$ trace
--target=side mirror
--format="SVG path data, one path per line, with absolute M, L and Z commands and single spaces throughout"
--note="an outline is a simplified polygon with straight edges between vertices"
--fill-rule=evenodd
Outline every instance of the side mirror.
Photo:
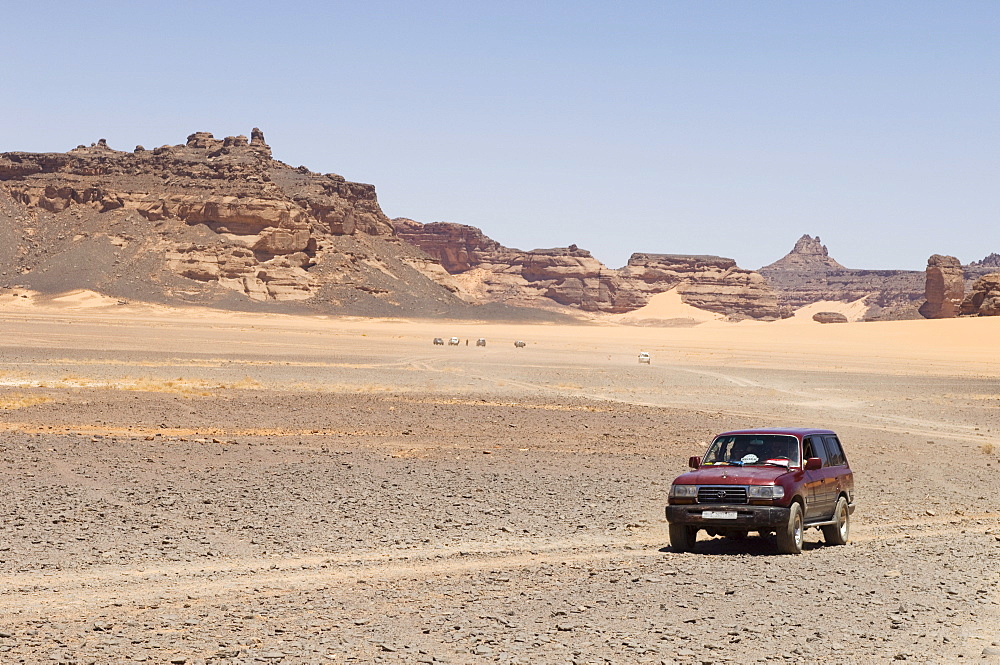
M 691 456 L 689 459 L 688 466 L 693 469 L 698 469 L 700 466 L 701 458 L 697 456 Z
M 805 466 L 805 470 L 816 470 L 822 468 L 822 460 L 817 457 L 811 457 L 806 460 Z

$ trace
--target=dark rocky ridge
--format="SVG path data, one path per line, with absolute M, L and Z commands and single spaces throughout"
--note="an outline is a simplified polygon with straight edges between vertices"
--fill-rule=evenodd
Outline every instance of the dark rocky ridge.
M 966 267 L 976 272 L 981 269 L 991 269 L 1000 268 L 1000 254 L 995 253 L 991 253 L 983 259 L 979 261 L 973 261 Z
M 111 149 L 104 140 L 63 153 L 0 153 L 0 287 L 17 285 L 48 293 L 88 288 L 117 298 L 251 310 L 332 312 L 366 316 L 419 315 L 551 320 L 554 314 L 499 306 L 480 307 L 463 299 L 456 284 L 434 259 L 396 237 L 393 227 L 379 207 L 373 185 L 350 182 L 337 174 L 320 174 L 274 160 L 261 132 L 255 128 L 249 140 L 242 136 L 215 139 L 208 131 L 190 135 L 185 144 L 126 152 Z

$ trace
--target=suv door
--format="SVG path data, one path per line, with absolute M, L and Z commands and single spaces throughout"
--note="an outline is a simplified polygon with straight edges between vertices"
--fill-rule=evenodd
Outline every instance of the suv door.
M 826 436 L 814 436 L 818 456 L 823 460 L 823 466 L 820 472 L 822 476 L 822 482 L 818 491 L 819 495 L 817 510 L 817 516 L 824 519 L 832 517 L 836 502 L 837 494 L 837 485 L 838 467 L 832 463 L 832 456 L 829 448 L 826 444 Z
M 816 521 L 827 515 L 832 509 L 826 510 L 823 484 L 825 476 L 825 468 L 804 471 L 804 480 L 803 487 L 806 504 L 803 517 L 805 521 Z M 803 438 L 803 458 L 802 463 L 804 468 L 806 459 L 813 457 L 824 458 L 825 454 L 819 436 L 812 435 Z

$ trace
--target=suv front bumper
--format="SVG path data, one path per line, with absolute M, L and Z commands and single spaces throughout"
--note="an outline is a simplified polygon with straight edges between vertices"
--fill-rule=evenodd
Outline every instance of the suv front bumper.
M 672 524 L 681 524 L 703 528 L 710 527 L 715 528 L 738 527 L 754 530 L 761 528 L 775 528 L 787 525 L 790 511 L 790 507 L 749 505 L 745 504 L 730 505 L 710 504 L 689 504 L 685 505 L 668 505 L 665 511 L 668 522 Z M 717 512 L 736 512 L 736 519 L 707 518 L 702 515 L 704 511 Z

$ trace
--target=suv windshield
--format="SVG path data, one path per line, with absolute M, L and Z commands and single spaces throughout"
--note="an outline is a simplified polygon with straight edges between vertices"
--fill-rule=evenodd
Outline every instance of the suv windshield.
M 762 465 L 800 466 L 800 461 L 798 441 L 795 437 L 786 435 L 760 434 L 723 435 L 715 439 L 704 459 L 704 464 Z

